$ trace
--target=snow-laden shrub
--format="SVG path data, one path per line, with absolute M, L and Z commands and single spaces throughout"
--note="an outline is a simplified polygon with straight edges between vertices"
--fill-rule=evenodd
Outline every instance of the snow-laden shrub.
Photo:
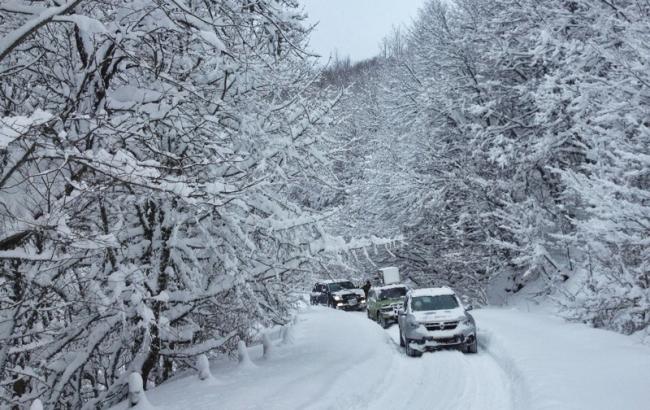
M 239 366 L 243 368 L 249 368 L 254 367 L 254 365 L 250 358 L 249 354 L 248 349 L 244 341 L 240 340 L 238 343 L 238 351 L 237 349 Z
M 146 395 L 144 390 L 142 376 L 138 373 L 134 372 L 129 375 L 128 382 L 128 407 L 135 409 L 147 410 L 153 408 Z
M 198 372 L 198 376 L 200 380 L 208 380 L 212 378 L 212 373 L 211 375 L 209 360 L 205 354 L 202 354 L 197 357 L 196 365 Z
M 43 410 L 43 405 L 40 399 L 35 399 L 30 406 L 29 410 Z
M 263 356 L 266 360 L 267 359 L 271 357 L 273 353 L 273 344 L 268 334 L 263 332 L 262 336 Z
M 282 344 L 289 344 L 293 343 L 294 339 L 293 338 L 293 333 L 292 326 L 290 325 L 284 325 L 281 330 L 281 338 Z

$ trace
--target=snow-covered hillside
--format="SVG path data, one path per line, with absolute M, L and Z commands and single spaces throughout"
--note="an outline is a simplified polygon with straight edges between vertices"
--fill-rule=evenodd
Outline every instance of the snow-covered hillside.
M 407 358 L 399 347 L 397 326 L 384 330 L 360 313 L 346 313 L 323 308 L 312 308 L 303 312 L 293 330 L 293 342 L 276 346 L 271 358 L 255 360 L 255 366 L 238 367 L 234 364 L 215 363 L 212 370 L 216 380 L 201 383 L 196 376 L 190 376 L 168 383 L 148 392 L 150 402 L 159 409 L 429 409 L 508 409 L 609 410 L 613 409 L 646 410 L 650 401 L 650 348 L 636 343 L 629 337 L 564 322 L 553 317 L 514 310 L 494 309 L 479 310 L 474 314 L 480 329 L 481 347 L 478 355 L 464 355 L 455 351 L 429 353 L 420 358 Z M 124 403 L 115 409 L 126 408 Z

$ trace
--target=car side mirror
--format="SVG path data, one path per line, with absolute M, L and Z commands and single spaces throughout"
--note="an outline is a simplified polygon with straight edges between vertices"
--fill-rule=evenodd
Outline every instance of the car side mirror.
M 474 309 L 472 305 L 470 304 L 468 305 L 467 305 L 465 309 L 466 311 L 470 311 Z

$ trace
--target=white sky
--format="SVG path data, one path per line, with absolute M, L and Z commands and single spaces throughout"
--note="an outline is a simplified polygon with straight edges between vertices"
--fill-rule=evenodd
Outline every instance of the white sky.
M 340 57 L 350 56 L 353 61 L 359 61 L 378 54 L 380 40 L 392 31 L 392 27 L 407 24 L 417 15 L 417 11 L 427 0 L 300 0 L 309 16 L 309 24 L 319 22 L 311 37 L 310 45 L 312 50 L 318 54 L 322 55 L 325 61 L 336 49 Z

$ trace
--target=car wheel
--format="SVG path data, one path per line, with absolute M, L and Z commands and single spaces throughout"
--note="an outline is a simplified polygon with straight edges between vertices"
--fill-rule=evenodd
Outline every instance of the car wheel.
M 415 349 L 412 349 L 410 346 L 411 341 L 409 339 L 405 339 L 405 351 L 407 356 L 412 357 L 418 357 L 422 356 L 422 352 L 419 351 Z
M 379 319 L 379 323 L 382 328 L 386 329 L 388 326 L 388 324 L 384 316 L 380 314 L 378 315 Z
M 369 309 L 366 310 L 367 314 L 367 318 L 371 320 L 372 320 L 372 317 Z
M 403 339 L 401 330 L 400 328 L 399 336 L 400 346 L 403 347 L 405 346 L 404 339 Z
M 478 345 L 476 337 L 473 342 L 469 344 L 466 345 L 464 351 L 465 353 L 469 353 L 474 354 L 478 353 Z

